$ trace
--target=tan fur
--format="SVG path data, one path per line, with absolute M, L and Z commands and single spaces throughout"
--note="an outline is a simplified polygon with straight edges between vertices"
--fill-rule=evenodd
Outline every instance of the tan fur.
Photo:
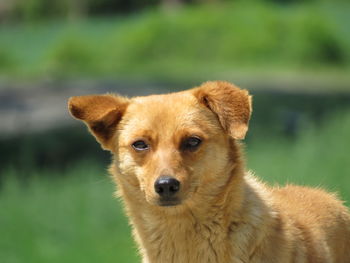
M 304 263 L 350 263 L 350 216 L 348 211 L 336 197 L 319 189 L 294 186 L 287 186 L 283 188 L 271 188 L 260 182 L 245 169 L 239 144 L 236 140 L 245 137 L 251 112 L 251 98 L 246 90 L 242 90 L 227 82 L 206 82 L 202 86 L 186 91 L 163 95 L 157 95 L 127 99 L 112 95 L 101 95 L 74 97 L 69 101 L 69 108 L 73 116 L 85 122 L 102 146 L 113 153 L 114 159 L 110 171 L 118 186 L 118 194 L 124 201 L 126 210 L 133 228 L 134 237 L 139 246 L 143 263 L 247 263 L 281 263 L 288 262 Z M 178 196 L 182 204 L 167 207 L 158 205 L 159 197 L 154 189 L 154 181 L 162 174 L 171 175 L 182 183 Z M 200 137 L 203 141 L 198 150 L 191 152 L 182 150 L 180 146 L 183 139 L 193 135 Z M 147 151 L 137 152 L 131 147 L 132 143 L 141 139 L 148 143 L 150 147 Z

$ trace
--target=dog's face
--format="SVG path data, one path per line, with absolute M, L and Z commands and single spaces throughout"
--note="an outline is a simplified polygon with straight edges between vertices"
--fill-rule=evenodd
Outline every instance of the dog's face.
M 246 132 L 251 110 L 251 104 L 250 97 L 247 92 L 225 82 L 208 82 L 197 88 L 182 92 L 164 95 L 157 95 L 128 99 L 111 95 L 82 96 L 72 98 L 69 103 L 69 108 L 73 116 L 84 121 L 104 148 L 114 153 L 117 164 L 118 175 L 123 183 L 149 204 L 159 206 L 171 206 L 180 205 L 190 201 L 195 196 L 222 186 L 226 182 L 222 176 L 234 166 L 234 157 L 232 151 L 232 140 L 243 138 Z
M 140 189 L 149 203 L 160 205 L 176 205 L 184 201 L 195 192 L 203 180 L 210 181 L 209 177 L 202 174 L 213 175 L 225 166 L 226 155 L 224 146 L 227 139 L 215 115 L 205 107 L 201 106 L 193 95 L 186 93 L 153 96 L 147 97 L 135 98 L 128 108 L 120 125 L 121 129 L 116 147 L 121 171 L 125 176 L 136 176 Z M 203 164 L 210 164 L 209 167 Z

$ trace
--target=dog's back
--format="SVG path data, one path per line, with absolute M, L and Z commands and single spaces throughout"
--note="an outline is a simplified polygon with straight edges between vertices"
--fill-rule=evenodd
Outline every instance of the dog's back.
M 294 235 L 299 236 L 306 249 L 308 262 L 335 262 L 350 262 L 350 216 L 347 208 L 343 206 L 342 202 L 337 199 L 335 195 L 326 192 L 320 189 L 297 186 L 290 185 L 285 187 L 273 189 L 272 193 L 276 207 L 281 215 L 288 221 Z

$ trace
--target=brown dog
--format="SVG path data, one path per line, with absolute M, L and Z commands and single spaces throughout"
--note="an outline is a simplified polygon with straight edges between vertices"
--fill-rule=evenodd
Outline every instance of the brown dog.
M 240 263 L 246 262 L 280 263 L 288 262 L 304 263 L 350 263 L 350 216 L 347 210 L 335 196 L 318 189 L 294 186 L 289 186 L 282 188 L 271 188 L 258 181 L 253 175 L 246 171 L 239 146 L 236 141 L 244 138 L 247 130 L 251 112 L 251 98 L 246 90 L 242 90 L 227 82 L 208 82 L 199 87 L 186 91 L 164 95 L 129 98 L 112 95 L 97 95 L 74 97 L 69 100 L 69 110 L 74 117 L 85 122 L 102 147 L 114 153 L 114 161 L 110 170 L 118 186 L 118 192 L 124 202 L 144 263 Z

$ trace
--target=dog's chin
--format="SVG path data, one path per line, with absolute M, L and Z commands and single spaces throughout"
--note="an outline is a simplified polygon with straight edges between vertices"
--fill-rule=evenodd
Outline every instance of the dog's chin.
M 176 198 L 171 198 L 173 199 L 160 199 L 157 201 L 157 205 L 163 207 L 172 207 L 181 205 L 181 201 L 180 200 Z

